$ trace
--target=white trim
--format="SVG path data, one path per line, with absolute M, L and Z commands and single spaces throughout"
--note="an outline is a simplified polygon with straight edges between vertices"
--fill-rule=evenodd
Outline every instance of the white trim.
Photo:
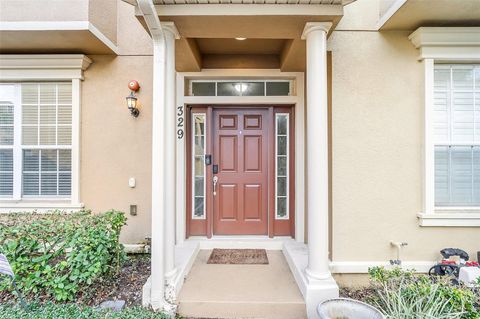
M 204 112 L 192 112 L 191 131 L 192 129 L 191 139 L 192 137 L 191 146 L 191 170 L 192 174 L 191 179 L 191 190 L 192 194 L 191 199 L 192 203 L 190 212 L 192 220 L 205 220 L 206 218 L 206 172 L 205 158 L 207 147 L 207 114 Z M 201 217 L 195 217 L 195 178 L 195 156 L 196 158 L 195 149 L 195 116 L 199 116 L 203 117 L 204 125 L 204 132 L 203 139 L 204 137 L 203 154 L 203 200 L 204 202 L 203 207 L 203 212 Z
M 419 226 L 438 227 L 480 227 L 480 209 L 478 208 L 474 209 L 470 212 L 466 212 L 466 210 L 462 208 L 458 211 L 451 212 L 452 210 L 448 211 L 446 208 L 439 211 L 437 209 L 434 214 L 427 214 L 421 213 L 417 214 L 419 221 Z
M 0 201 L 0 213 L 23 212 L 39 211 L 60 210 L 64 210 L 68 211 L 73 210 L 80 210 L 84 208 L 84 203 L 71 204 L 69 200 L 63 202 L 58 200 L 58 199 L 46 199 L 32 202 L 31 200 L 25 200 L 20 202 L 8 201 Z
M 22 115 L 21 92 L 21 85 L 14 85 L 15 91 L 14 118 L 14 138 L 13 153 L 14 165 L 13 180 L 14 184 L 13 191 L 13 195 L 12 199 L 19 201 L 21 200 L 22 194 L 22 147 L 21 143 L 22 133 Z
M 49 80 L 62 80 L 83 79 L 83 71 L 87 69 L 93 61 L 83 54 L 64 54 L 54 55 L 50 54 L 28 55 L 12 55 L 2 54 L 0 57 L 0 81 L 27 81 L 38 80 L 42 81 Z
M 424 102 L 424 150 L 423 154 L 424 158 L 423 181 L 423 212 L 418 214 L 420 226 L 459 226 L 463 227 L 476 226 L 475 218 L 466 220 L 461 214 L 462 208 L 456 209 L 451 207 L 441 208 L 435 207 L 435 187 L 434 180 L 435 176 L 434 157 L 434 145 L 443 144 L 434 142 L 434 72 L 436 63 L 480 62 L 480 27 L 420 27 L 408 37 L 413 45 L 420 50 L 419 60 L 423 62 L 424 66 L 425 91 Z M 455 212 L 455 216 L 451 215 L 436 216 L 442 211 Z
M 113 53 L 118 54 L 118 47 L 94 25 L 88 21 L 4 21 L 0 23 L 0 32 L 3 31 L 89 31 L 100 41 L 108 47 Z
M 210 239 L 203 236 L 192 236 L 184 242 L 186 243 L 190 242 L 198 244 L 200 249 L 207 250 L 216 248 L 227 249 L 255 249 L 278 250 L 282 250 L 283 244 L 286 242 L 293 240 L 289 237 L 279 237 L 269 238 L 266 236 L 214 236 Z
M 434 192 L 435 187 L 434 182 L 434 145 L 433 141 L 434 129 L 433 120 L 434 116 L 433 112 L 434 96 L 434 63 L 433 59 L 423 59 L 424 68 L 425 84 L 424 128 L 424 182 L 423 180 L 424 188 L 424 212 L 427 214 L 432 214 L 434 210 L 435 197 Z
M 72 160 L 71 167 L 71 200 L 72 204 L 80 203 L 80 137 L 81 115 L 81 86 L 80 79 L 72 79 L 72 125 L 71 156 Z
M 330 264 L 330 268 L 332 273 L 343 274 L 367 274 L 369 268 L 374 267 L 383 267 L 390 268 L 394 267 L 389 262 L 379 261 L 331 261 Z M 403 261 L 401 267 L 402 269 L 409 270 L 414 270 L 418 273 L 428 273 L 429 269 L 437 262 L 431 261 Z
M 14 132 L 16 142 L 14 169 L 15 174 L 14 183 L 14 194 L 12 198 L 2 199 L 0 205 L 1 209 L 29 210 L 36 208 L 66 209 L 84 207 L 80 202 L 80 132 L 81 86 L 80 81 L 83 77 L 82 73 L 92 62 L 89 58 L 81 54 L 71 55 L 0 55 L 0 81 L 16 81 L 16 91 L 15 119 L 17 127 Z M 71 194 L 66 201 L 61 196 L 51 198 L 21 197 L 22 155 L 22 149 L 29 146 L 21 144 L 21 112 L 22 104 L 18 82 L 34 80 L 40 80 L 71 81 L 72 87 L 72 138 L 71 145 L 47 146 L 35 146 L 31 148 L 54 149 L 71 149 L 72 153 L 71 182 Z M 60 200 L 59 205 L 54 204 Z
M 184 89 L 185 84 L 182 78 L 177 73 L 176 80 L 177 81 L 176 86 L 177 90 L 176 94 L 177 108 L 181 106 L 183 110 L 183 114 L 181 116 L 183 120 L 183 127 L 177 127 L 177 129 L 183 129 L 183 138 L 177 138 L 176 157 L 176 205 L 177 209 L 176 214 L 176 244 L 182 244 L 186 238 L 186 184 L 184 181 L 186 180 L 186 136 L 186 110 L 183 98 L 184 98 L 184 94 L 179 94 L 179 92 L 184 92 L 185 88 Z M 177 111 L 177 124 L 179 115 Z
M 418 60 L 429 59 L 435 59 L 435 62 L 457 62 L 464 61 L 469 62 L 480 61 L 480 27 L 421 27 L 408 36 L 414 47 L 420 50 Z
M 260 5 L 256 4 L 179 4 L 169 5 L 155 5 L 156 12 L 160 16 L 233 16 L 263 16 L 267 15 L 278 16 L 289 16 L 293 15 L 306 16 L 318 15 L 333 16 L 343 16 L 343 7 L 341 4 L 335 5 L 313 5 L 297 4 L 293 5 L 289 4 L 264 4 Z
M 286 96 L 243 96 L 225 97 L 209 96 L 205 97 L 199 96 L 187 96 L 185 90 L 184 85 L 177 85 L 177 100 L 179 104 L 184 106 L 195 104 L 235 104 L 240 105 L 259 104 L 294 105 L 295 119 L 295 237 L 298 242 L 304 243 L 305 198 L 304 194 L 305 186 L 305 169 L 304 165 L 305 151 L 304 129 L 305 125 L 304 112 L 304 72 L 281 72 L 280 70 L 262 69 L 206 69 L 199 72 L 177 72 L 177 83 L 185 84 L 187 80 L 196 79 L 223 79 L 228 78 L 237 79 L 241 78 L 260 79 L 289 79 L 294 81 L 296 87 L 293 91 L 296 95 Z M 185 205 L 182 204 L 177 211 L 177 222 L 180 217 L 183 223 L 177 223 L 177 238 L 185 236 L 185 224 L 186 212 Z M 177 189 L 184 193 L 177 196 L 177 202 L 185 199 L 185 179 L 178 174 L 177 181 Z M 180 164 L 185 168 L 185 153 L 181 154 L 177 153 L 178 169 Z M 177 145 L 179 149 L 184 149 L 181 139 Z
M 395 1 L 386 11 L 380 18 L 376 26 L 376 30 L 380 30 L 386 23 L 386 22 L 390 20 L 393 16 L 407 1 L 408 0 L 395 0 Z

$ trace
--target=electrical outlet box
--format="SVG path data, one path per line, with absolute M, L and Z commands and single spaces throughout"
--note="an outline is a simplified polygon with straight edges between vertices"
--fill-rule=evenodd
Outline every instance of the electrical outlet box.
M 130 215 L 135 216 L 137 215 L 137 205 L 130 205 Z

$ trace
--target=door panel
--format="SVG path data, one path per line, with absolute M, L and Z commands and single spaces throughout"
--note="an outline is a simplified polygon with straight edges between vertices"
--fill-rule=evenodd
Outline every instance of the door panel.
M 266 235 L 268 231 L 268 117 L 269 112 L 265 109 L 225 109 L 213 109 L 213 163 L 219 166 L 218 175 L 217 191 L 213 198 L 213 233 L 225 235 Z

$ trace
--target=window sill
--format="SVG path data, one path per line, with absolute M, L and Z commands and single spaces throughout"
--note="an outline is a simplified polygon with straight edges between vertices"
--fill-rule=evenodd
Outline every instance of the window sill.
M 454 212 L 453 213 L 452 209 L 446 210 L 437 210 L 432 214 L 419 213 L 417 216 L 419 220 L 419 226 L 426 227 L 480 227 L 480 209 L 476 210 L 464 210 L 460 209 Z
M 0 213 L 21 212 L 29 212 L 33 211 L 44 212 L 54 210 L 71 211 L 75 211 L 80 210 L 84 208 L 84 203 L 73 203 L 68 199 L 44 199 L 18 200 L 0 199 Z

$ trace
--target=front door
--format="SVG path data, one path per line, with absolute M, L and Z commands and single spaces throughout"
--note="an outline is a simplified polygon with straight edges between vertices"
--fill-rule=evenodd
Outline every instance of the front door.
M 213 110 L 212 119 L 213 177 L 216 181 L 213 192 L 213 235 L 268 235 L 268 171 L 269 167 L 268 152 L 269 113 L 268 109 L 228 108 L 217 108 Z

